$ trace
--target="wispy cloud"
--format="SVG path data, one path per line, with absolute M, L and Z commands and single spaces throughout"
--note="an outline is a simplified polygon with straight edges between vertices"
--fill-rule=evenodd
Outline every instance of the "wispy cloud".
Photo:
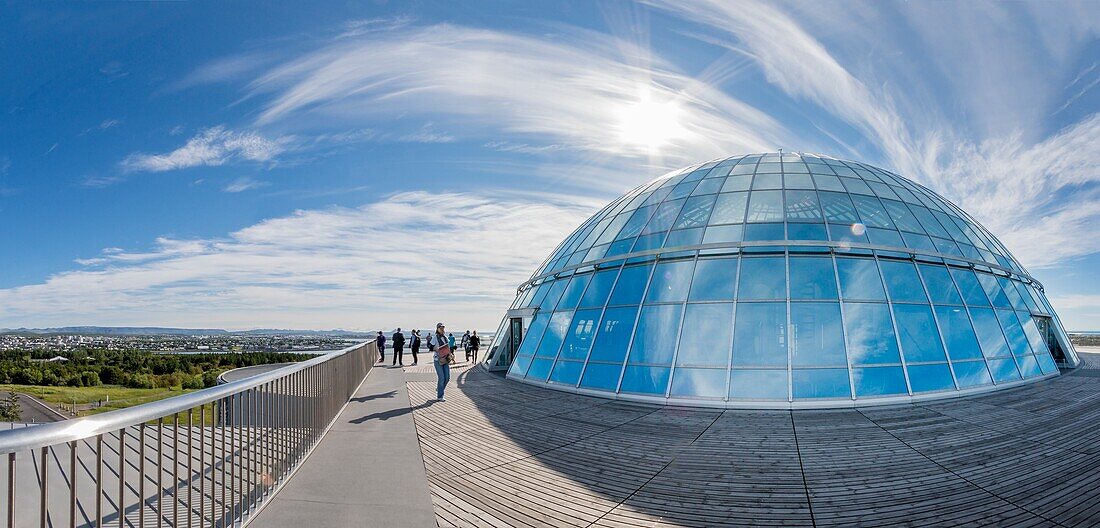
M 224 189 L 225 192 L 233 193 L 237 193 L 260 188 L 270 185 L 268 182 L 260 181 L 247 176 L 238 178 L 229 183 Z
M 491 198 L 468 194 L 408 192 L 358 207 L 302 211 L 265 221 L 217 239 L 187 240 L 159 238 L 151 251 L 129 252 L 112 248 L 81 262 L 85 269 L 54 275 L 43 283 L 0 290 L 0 327 L 76 324 L 154 324 L 250 327 L 271 325 L 318 328 L 363 328 L 423 325 L 442 319 L 458 327 L 494 325 L 520 282 L 578 222 L 603 204 L 578 196 L 505 194 Z
M 169 152 L 160 154 L 137 153 L 127 156 L 120 164 L 122 170 L 130 172 L 162 172 L 200 166 L 214 166 L 226 164 L 232 161 L 269 162 L 285 151 L 292 138 L 282 137 L 271 139 L 252 131 L 238 132 L 229 130 L 223 126 L 216 126 L 201 131 L 182 146 Z
M 752 58 L 770 82 L 795 99 L 812 103 L 855 128 L 874 148 L 850 147 L 832 136 L 854 156 L 868 160 L 877 149 L 890 167 L 939 191 L 983 222 L 1030 268 L 1048 267 L 1100 250 L 1093 231 L 1100 220 L 1100 172 L 1095 170 L 1100 134 L 1100 117 L 1096 114 L 1045 137 L 1042 105 L 1030 99 L 1038 94 L 1042 103 L 1052 104 L 1057 94 L 1040 81 L 1059 75 L 1048 68 L 1069 63 L 1072 49 L 1096 34 L 1098 23 L 1071 19 L 1091 18 L 1085 13 L 1066 13 L 1053 20 L 1022 5 L 977 2 L 950 5 L 951 14 L 943 12 L 947 5 L 905 4 L 900 13 L 878 13 L 893 5 L 867 4 L 856 15 L 831 3 L 796 6 L 818 24 L 801 24 L 792 10 L 773 3 L 704 1 L 651 0 L 651 4 L 701 24 L 720 37 L 703 39 Z M 921 52 L 909 49 L 914 58 L 870 60 L 865 51 L 898 39 L 892 17 L 906 18 L 939 69 L 916 58 Z M 835 52 L 809 32 L 810 27 L 827 34 Z M 943 101 L 928 94 L 944 91 L 958 96 Z M 1021 49 L 1024 34 L 1034 41 L 1030 49 Z M 837 57 L 846 51 L 848 67 Z
M 440 24 L 350 36 L 278 64 L 249 84 L 248 97 L 264 100 L 257 124 L 321 119 L 327 122 L 374 121 L 399 117 L 426 117 L 443 126 L 460 122 L 464 133 L 488 139 L 502 133 L 613 156 L 647 156 L 651 150 L 623 139 L 625 123 L 621 116 L 638 103 L 665 105 L 675 113 L 676 132 L 659 151 L 672 164 L 730 152 L 772 148 L 790 134 L 772 118 L 752 106 L 686 74 L 637 45 L 604 35 L 577 30 L 567 38 L 545 39 L 504 32 Z
M 434 130 L 432 123 L 426 123 L 421 129 L 414 133 L 402 135 L 399 140 L 406 142 L 425 143 L 451 143 L 456 140 L 455 136 Z

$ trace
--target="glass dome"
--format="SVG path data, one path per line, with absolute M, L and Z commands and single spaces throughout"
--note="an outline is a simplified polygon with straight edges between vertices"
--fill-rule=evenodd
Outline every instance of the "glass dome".
M 521 287 L 485 364 L 508 369 L 508 378 L 568 390 L 625 399 L 723 407 L 829 407 L 935 398 L 992 389 L 1058 375 L 1058 366 L 1076 366 L 1076 355 L 1039 285 L 993 235 L 953 204 L 928 189 L 895 174 L 865 164 L 809 154 L 771 153 L 722 159 L 671 172 L 616 199 L 573 231 Z

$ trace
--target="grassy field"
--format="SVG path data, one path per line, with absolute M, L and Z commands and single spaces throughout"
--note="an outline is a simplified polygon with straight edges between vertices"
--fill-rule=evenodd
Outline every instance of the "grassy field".
M 66 387 L 23 385 L 0 384 L 0 394 L 6 394 L 9 390 L 32 395 L 56 408 L 58 402 L 71 406 L 75 401 L 79 409 L 85 405 L 100 401 L 107 401 L 103 406 L 80 411 L 80 415 L 84 416 L 128 407 L 184 394 L 193 391 L 173 388 L 138 389 L 112 385 L 104 385 L 93 387 Z

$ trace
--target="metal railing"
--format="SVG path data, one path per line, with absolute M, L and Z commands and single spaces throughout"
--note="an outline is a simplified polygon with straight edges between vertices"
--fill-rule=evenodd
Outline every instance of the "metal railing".
M 52 527 L 203 527 L 226 528 L 246 525 L 311 452 L 369 372 L 379 353 L 372 341 L 246 379 L 147 404 L 68 421 L 26 427 L 0 432 L 0 465 L 6 466 L 6 476 L 0 484 L 0 501 L 6 505 L 0 525 Z

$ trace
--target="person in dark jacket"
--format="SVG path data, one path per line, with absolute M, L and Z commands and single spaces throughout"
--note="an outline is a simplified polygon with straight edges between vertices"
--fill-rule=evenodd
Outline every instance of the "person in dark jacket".
M 396 332 L 392 335 L 393 355 L 392 365 L 403 365 L 403 350 L 405 339 L 399 326 Z
M 376 343 L 378 347 L 380 357 L 379 361 L 384 363 L 384 355 L 385 345 L 386 339 L 381 330 L 377 332 Z
M 472 363 L 476 363 L 480 344 L 480 338 L 477 334 L 475 329 L 469 339 L 470 354 L 472 357 Z
M 411 349 L 413 360 L 413 366 L 417 365 L 418 362 L 417 355 L 421 346 L 421 340 L 419 330 L 414 329 L 412 332 L 411 343 Z

